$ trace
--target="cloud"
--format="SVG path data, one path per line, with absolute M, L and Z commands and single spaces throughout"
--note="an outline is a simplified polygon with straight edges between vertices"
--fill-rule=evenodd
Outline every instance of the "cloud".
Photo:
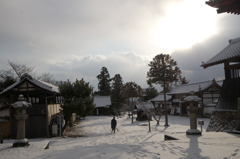
M 46 63 L 46 67 L 51 69 L 51 71 L 55 72 L 54 75 L 60 80 L 66 81 L 68 79 L 72 80 L 84 78 L 85 80 L 90 82 L 96 89 L 98 81 L 96 77 L 100 72 L 102 67 L 106 67 L 108 70 L 111 78 L 115 76 L 115 74 L 119 74 L 122 76 L 124 83 L 132 81 L 135 82 L 143 87 L 147 87 L 146 79 L 146 75 L 149 68 L 148 67 L 149 60 L 145 56 L 140 56 L 132 52 L 123 52 L 121 53 L 115 53 L 111 55 L 105 56 L 107 55 L 88 56 L 80 57 L 76 55 L 72 56 L 68 59 L 61 61 L 56 61 L 53 63 Z
M 96 78 L 103 66 L 107 67 L 111 77 L 118 73 L 122 75 L 124 82 L 134 81 L 143 87 L 147 87 L 146 82 L 146 75 L 149 68 L 148 64 L 154 56 L 161 53 L 170 54 L 173 58 L 177 62 L 185 77 L 192 82 L 211 79 L 215 77 L 223 78 L 223 69 L 221 65 L 204 69 L 200 66 L 202 61 L 206 62 L 208 60 L 228 45 L 228 40 L 239 36 L 239 16 L 227 14 L 217 14 L 215 9 L 207 6 L 203 0 L 196 3 L 186 0 L 161 1 L 151 0 L 145 1 L 131 0 L 89 0 L 85 1 L 73 0 L 67 1 L 63 0 L 39 1 L 24 0 L 20 1 L 0 1 L 0 18 L 1 22 L 0 29 L 0 69 L 8 68 L 6 64 L 8 60 L 16 61 L 30 66 L 34 66 L 39 73 L 45 72 L 49 72 L 54 74 L 56 80 L 74 80 L 77 78 L 83 78 L 91 83 L 96 88 L 98 82 Z M 185 37 L 191 44 L 187 48 L 183 49 L 176 48 L 175 43 L 184 42 Z M 195 33 L 196 35 L 207 34 L 203 39 L 193 40 Z M 185 32 L 184 28 L 193 29 Z M 167 21 L 166 17 L 171 17 Z M 163 24 L 160 22 L 170 22 Z M 197 27 L 202 25 L 202 29 Z M 191 24 L 188 27 L 186 23 Z

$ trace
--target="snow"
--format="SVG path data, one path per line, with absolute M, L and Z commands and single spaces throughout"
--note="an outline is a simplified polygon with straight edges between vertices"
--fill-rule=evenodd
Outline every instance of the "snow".
M 131 119 L 126 116 L 117 119 L 118 124 L 117 125 L 118 130 L 115 134 L 111 133 L 110 122 L 113 117 L 105 116 L 91 117 L 89 116 L 82 120 L 68 132 L 70 135 L 76 137 L 67 137 L 65 138 L 59 137 L 40 139 L 29 139 L 30 146 L 28 147 L 13 148 L 12 144 L 15 140 L 4 140 L 4 144 L 0 144 L 0 159 L 26 159 L 30 158 L 39 159 L 66 159 L 64 158 L 73 159 L 77 158 L 86 159 L 108 159 L 112 158 L 117 159 L 176 159 L 199 158 L 210 159 L 230 159 L 240 158 L 240 135 L 220 132 L 205 132 L 205 131 L 210 119 L 203 118 L 197 119 L 204 121 L 202 136 L 186 135 L 186 132 L 189 128 L 189 117 L 169 116 L 169 127 L 164 127 L 164 116 L 161 120 L 160 125 L 156 127 L 156 121 L 151 121 L 151 132 L 148 131 L 149 127 L 145 126 L 148 122 L 144 121 L 140 122 L 135 120 L 132 125 Z M 164 136 L 165 134 L 174 137 L 180 140 L 170 140 L 164 141 Z M 49 149 L 44 149 L 48 143 L 49 143 Z M 200 125 L 197 129 L 201 130 Z

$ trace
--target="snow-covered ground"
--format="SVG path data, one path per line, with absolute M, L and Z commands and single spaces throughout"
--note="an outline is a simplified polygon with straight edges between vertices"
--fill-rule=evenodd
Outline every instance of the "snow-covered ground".
M 120 159 L 185 159 L 189 158 L 194 159 L 240 159 L 240 135 L 216 132 L 204 132 L 209 122 L 209 119 L 197 119 L 200 120 L 204 120 L 203 132 L 202 136 L 186 136 L 186 130 L 189 129 L 189 117 L 169 116 L 169 121 L 170 127 L 164 127 L 164 116 L 161 120 L 160 125 L 156 127 L 156 121 L 151 121 L 151 132 L 148 131 L 148 126 L 138 126 L 141 124 L 147 123 L 146 121 L 140 122 L 136 121 L 131 125 L 131 119 L 126 116 L 117 119 L 118 124 L 117 126 L 118 130 L 115 134 L 111 133 L 110 124 L 112 117 L 104 116 L 101 117 L 87 117 L 76 125 L 70 133 L 74 136 L 78 135 L 85 137 L 69 138 L 61 138 L 59 137 L 43 139 L 29 139 L 30 145 L 31 146 L 22 148 L 13 148 L 12 144 L 15 140 L 4 140 L 4 144 L 0 144 L 0 159 L 25 159 L 29 158 L 40 159 L 73 159 L 77 158 L 82 159 L 110 159 L 108 158 Z M 164 141 L 164 134 L 166 134 L 179 139 L 180 140 L 172 140 Z M 49 149 L 43 149 L 49 141 Z

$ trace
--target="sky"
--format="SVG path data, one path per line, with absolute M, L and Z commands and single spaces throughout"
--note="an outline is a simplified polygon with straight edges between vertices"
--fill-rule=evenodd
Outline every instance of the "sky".
M 48 73 L 53 74 L 55 80 L 62 81 L 79 79 L 83 78 L 88 82 L 97 90 L 98 81 L 96 77 L 100 72 L 102 67 L 106 67 L 111 77 L 114 77 L 116 73 L 121 75 L 124 83 L 134 81 L 143 88 L 149 87 L 146 82 L 147 71 L 149 70 L 148 63 L 159 53 L 170 54 L 177 63 L 181 70 L 184 77 L 191 82 L 196 82 L 215 79 L 224 79 L 223 64 L 204 69 L 199 65 L 207 61 L 227 46 L 229 39 L 234 39 L 239 37 L 239 32 L 240 16 L 226 13 L 221 14 L 217 14 L 216 9 L 205 4 L 205 0 L 191 1 L 193 0 L 173 0 L 169 1 L 143 0 L 63 0 L 38 0 L 34 1 L 30 0 L 2 0 L 0 3 L 0 70 L 9 69 L 8 61 L 12 61 L 34 67 L 37 74 Z

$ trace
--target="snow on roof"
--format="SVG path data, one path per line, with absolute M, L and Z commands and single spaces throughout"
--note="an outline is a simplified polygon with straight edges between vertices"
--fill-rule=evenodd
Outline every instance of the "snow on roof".
M 163 102 L 164 100 L 164 94 L 159 94 L 158 96 L 150 100 L 152 102 Z M 166 99 L 167 101 L 171 99 L 171 95 L 166 95 Z
M 94 100 L 95 107 L 101 107 L 110 106 L 111 104 L 111 100 L 110 96 L 96 96 L 95 95 Z
M 188 84 L 176 85 L 170 93 L 168 93 L 169 95 L 176 94 L 183 94 L 191 92 L 189 91 L 199 92 L 200 87 L 202 91 L 203 90 L 204 90 L 213 84 L 214 81 L 220 86 L 222 86 L 222 81 L 219 81 L 211 80 L 209 81 L 205 81 L 201 82 L 193 83 Z
M 40 82 L 46 85 L 52 89 L 54 91 L 58 93 L 59 93 L 59 91 L 58 86 L 56 86 L 50 83 L 39 80 L 39 82 Z
M 152 103 L 150 102 L 137 102 L 136 105 L 137 109 L 142 109 L 140 110 L 149 109 L 154 109 L 154 107 Z
M 8 87 L 1 92 L 0 93 L 1 94 L 2 94 L 14 88 L 26 80 L 39 87 L 48 91 L 55 93 L 59 93 L 58 87 L 53 85 L 49 83 L 38 80 L 35 79 L 30 76 L 31 75 L 25 74 L 21 79 Z
M 201 65 L 202 67 L 206 68 L 210 66 L 216 65 L 224 62 L 225 61 L 236 62 L 237 59 L 239 62 L 240 56 L 240 37 L 235 39 L 230 39 L 229 41 L 229 45 L 223 49 L 223 50 L 206 62 Z

